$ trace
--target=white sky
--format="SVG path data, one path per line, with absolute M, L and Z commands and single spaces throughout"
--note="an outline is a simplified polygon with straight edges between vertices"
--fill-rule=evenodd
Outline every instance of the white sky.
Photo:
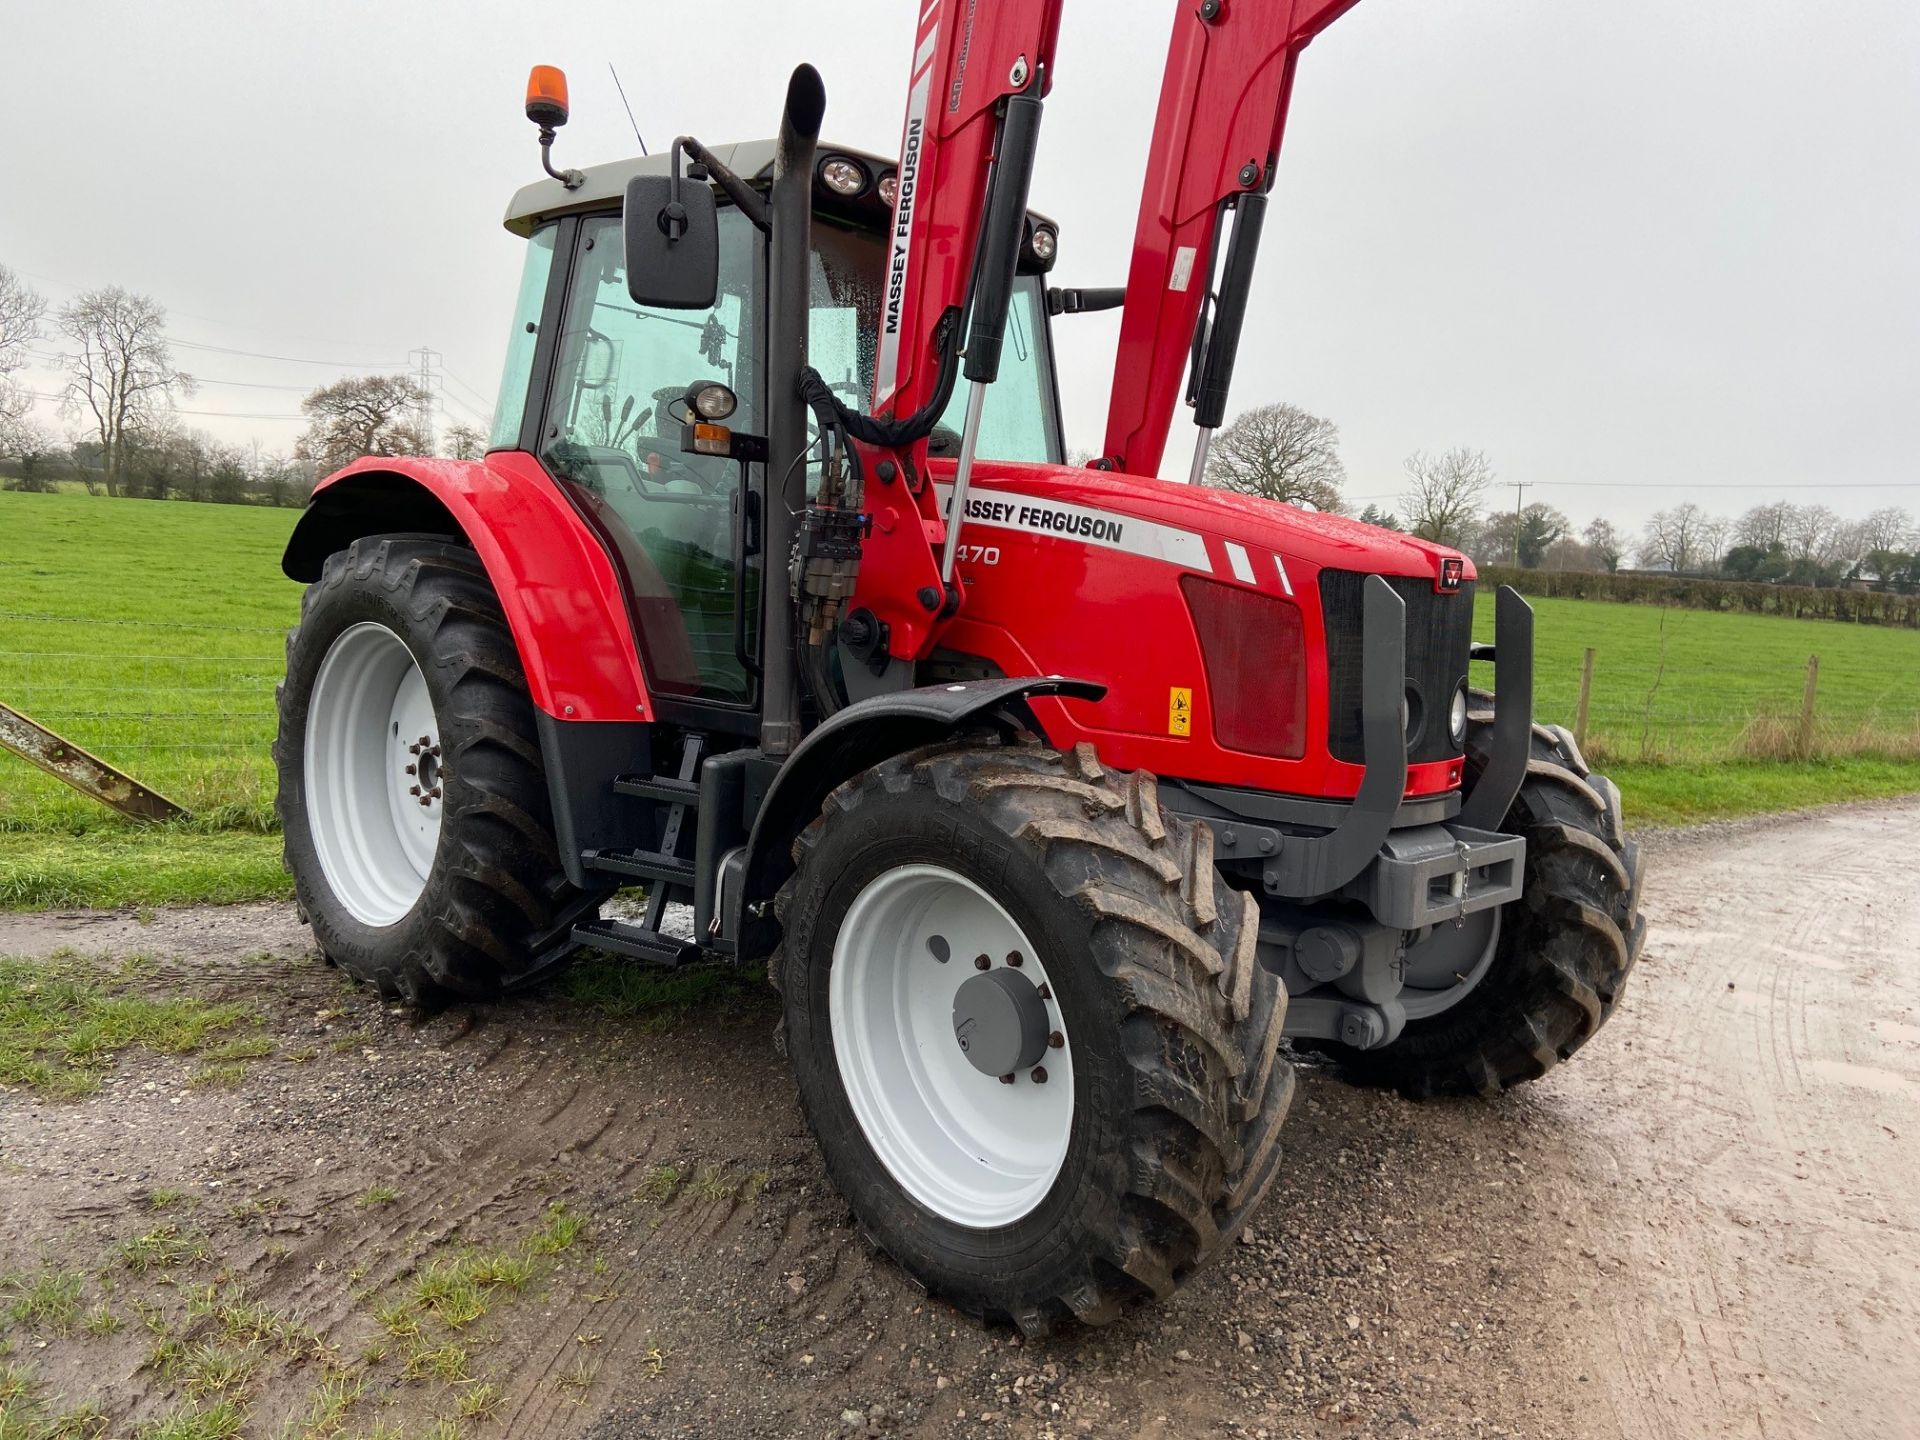
M 1920 501 L 1920 7 L 1911 0 L 1445 0 L 1363 0 L 1304 56 L 1233 402 L 1288 399 L 1338 422 L 1354 501 L 1397 494 L 1406 453 L 1464 443 L 1487 450 L 1500 475 L 1583 520 L 1603 511 L 1630 525 L 1681 498 L 1731 512 L 1765 499 L 1821 500 L 1846 514 Z M 449 419 L 486 412 L 495 386 L 520 257 L 498 219 L 513 188 L 539 173 L 533 131 L 519 111 L 528 64 L 557 63 L 570 73 L 574 118 L 557 145 L 561 163 L 590 164 L 634 148 L 606 63 L 617 63 L 650 146 L 688 129 L 710 143 L 772 133 L 787 71 L 810 59 L 828 80 L 828 136 L 887 152 L 896 144 L 914 6 L 909 0 L 514 3 L 0 0 L 0 256 L 58 304 L 80 288 L 117 281 L 167 304 L 182 364 L 206 380 L 185 420 L 223 438 L 291 448 L 301 391 L 342 371 L 198 347 L 397 368 L 422 344 L 442 353 Z M 1060 284 L 1122 283 L 1173 0 L 1074 0 L 1066 10 L 1033 202 L 1063 222 Z M 1069 443 L 1095 449 L 1102 433 L 1117 316 L 1058 321 Z M 1191 435 L 1182 411 L 1163 473 L 1184 476 Z

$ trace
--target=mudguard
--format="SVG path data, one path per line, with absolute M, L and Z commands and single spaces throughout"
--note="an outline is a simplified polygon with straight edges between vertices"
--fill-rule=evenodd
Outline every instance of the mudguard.
M 478 461 L 399 457 L 361 459 L 319 482 L 282 558 L 287 576 L 307 584 L 318 578 L 326 557 L 365 535 L 386 533 L 441 534 L 465 539 L 482 561 L 510 625 L 535 706 L 561 721 L 650 721 L 654 717 L 623 583 L 602 542 L 534 457 L 523 452 L 495 452 Z
M 936 741 L 974 722 L 1006 712 L 1028 729 L 1042 731 L 1025 704 L 1033 696 L 1055 696 L 1096 702 L 1107 692 L 1104 685 L 1056 676 L 1025 676 L 923 687 L 871 698 L 843 708 L 811 732 L 780 769 L 756 815 L 747 847 L 744 884 L 737 901 L 746 913 L 721 916 L 723 934 L 742 936 L 741 956 L 761 953 L 771 941 L 767 928 L 754 924 L 754 909 L 770 900 L 792 870 L 792 840 L 818 813 L 827 796 L 844 781 L 894 755 Z

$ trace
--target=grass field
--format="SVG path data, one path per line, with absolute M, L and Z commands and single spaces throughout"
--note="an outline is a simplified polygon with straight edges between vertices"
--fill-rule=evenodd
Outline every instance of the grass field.
M 272 817 L 273 688 L 282 670 L 282 636 L 297 616 L 298 588 L 279 573 L 278 560 L 297 511 L 0 492 L 0 697 L 195 811 L 193 823 L 143 831 L 0 752 L 0 907 L 233 900 L 287 894 Z M 1537 604 L 1536 693 L 1540 718 L 1572 724 L 1584 647 L 1598 651 L 1588 750 L 1622 782 L 1632 823 L 1668 823 L 1920 790 L 1920 632 L 1572 600 Z M 1797 722 L 1808 654 L 1821 656 L 1817 737 L 1823 760 L 1780 763 Z M 1481 598 L 1477 634 L 1492 639 L 1492 597 Z
M 1814 753 L 1830 756 L 1881 755 L 1920 759 L 1920 630 L 1565 599 L 1536 601 L 1535 710 L 1540 719 L 1573 725 L 1584 649 L 1596 649 L 1587 749 L 1591 759 L 1695 762 L 1740 758 L 1778 759 L 1798 727 L 1809 655 L 1819 655 Z M 1492 595 L 1482 595 L 1476 612 L 1476 639 L 1493 640 Z

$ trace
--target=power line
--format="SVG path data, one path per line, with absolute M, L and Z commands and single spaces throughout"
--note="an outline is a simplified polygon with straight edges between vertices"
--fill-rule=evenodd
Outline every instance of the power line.
M 378 364 L 295 357 L 259 352 L 184 340 L 169 338 L 167 344 L 190 349 L 291 363 L 306 364 L 341 369 L 405 373 L 409 366 L 404 362 L 397 364 Z

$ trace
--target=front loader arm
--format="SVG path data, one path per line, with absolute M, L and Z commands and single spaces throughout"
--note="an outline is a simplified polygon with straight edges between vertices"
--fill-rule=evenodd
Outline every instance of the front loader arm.
M 1272 185 L 1297 59 L 1306 44 L 1358 0 L 1182 0 L 1173 27 L 1136 231 L 1103 454 L 1114 468 L 1142 475 L 1157 474 L 1188 354 L 1194 355 L 1197 390 L 1203 380 L 1215 388 L 1212 407 L 1202 404 L 1201 424 L 1223 405 L 1244 294 L 1222 294 L 1209 357 L 1203 310 L 1211 289 L 1222 219 L 1229 207 L 1241 206 L 1235 241 L 1246 247 L 1238 277 L 1229 263 L 1229 282 L 1245 286 L 1266 194 Z
M 973 279 L 977 240 L 984 228 L 999 109 L 1008 97 L 1050 86 L 1062 0 L 1009 0 L 989 5 L 967 0 L 922 0 L 901 142 L 891 252 L 884 296 L 873 395 L 874 413 L 905 418 L 933 397 L 940 357 L 935 348 L 935 330 L 949 308 L 966 305 Z

